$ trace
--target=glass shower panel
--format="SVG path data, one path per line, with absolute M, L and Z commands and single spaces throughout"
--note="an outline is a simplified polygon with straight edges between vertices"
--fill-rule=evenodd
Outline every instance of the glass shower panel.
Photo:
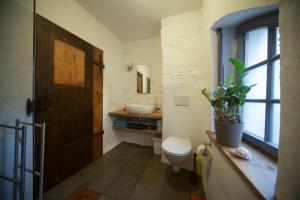
M 34 55 L 33 51 L 34 45 L 34 0 L 2 0 L 0 8 L 0 24 L 1 28 L 0 35 L 0 118 L 0 124 L 11 125 L 15 125 L 15 120 L 19 119 L 24 122 L 28 122 L 32 123 L 33 119 L 32 115 L 27 116 L 26 111 L 26 102 L 27 98 L 33 99 L 33 73 L 34 69 L 33 64 Z M 16 175 L 14 170 L 14 156 L 21 153 L 14 151 L 15 137 L 15 131 L 7 128 L 0 128 L 0 176 L 13 177 Z M 33 156 L 32 147 L 32 143 L 33 131 L 29 126 L 27 129 L 26 151 L 26 168 L 32 169 Z M 0 177 L 0 199 L 13 199 L 13 184 Z M 25 173 L 25 199 L 33 199 L 33 178 L 31 174 Z

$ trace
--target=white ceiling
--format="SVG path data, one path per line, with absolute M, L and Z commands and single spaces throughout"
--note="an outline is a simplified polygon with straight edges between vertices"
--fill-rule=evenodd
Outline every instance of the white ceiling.
M 75 0 L 99 21 L 120 38 L 125 41 L 131 41 L 160 35 L 160 27 L 161 18 L 193 10 L 200 8 L 202 0 Z

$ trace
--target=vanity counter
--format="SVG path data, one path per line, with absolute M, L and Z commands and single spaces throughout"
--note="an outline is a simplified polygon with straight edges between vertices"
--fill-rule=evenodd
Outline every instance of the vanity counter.
M 109 116 L 114 116 L 129 117 L 146 118 L 152 119 L 156 119 L 161 120 L 162 118 L 162 112 L 155 112 L 148 114 L 138 114 L 128 113 L 127 111 L 121 110 L 116 110 L 118 111 L 108 112 Z

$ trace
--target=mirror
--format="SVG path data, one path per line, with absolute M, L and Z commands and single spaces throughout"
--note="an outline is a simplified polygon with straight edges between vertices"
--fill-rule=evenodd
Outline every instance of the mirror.
M 150 93 L 150 82 L 151 84 L 150 75 L 150 66 L 148 65 L 138 65 L 137 68 L 137 93 L 141 93 L 145 94 Z

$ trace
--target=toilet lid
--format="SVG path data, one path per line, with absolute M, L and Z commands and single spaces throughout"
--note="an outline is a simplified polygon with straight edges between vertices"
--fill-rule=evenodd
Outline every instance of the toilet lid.
M 168 137 L 162 142 L 162 146 L 163 150 L 171 154 L 179 155 L 183 155 L 187 154 L 191 152 L 192 146 L 189 140 L 185 139 L 183 139 L 175 137 Z

